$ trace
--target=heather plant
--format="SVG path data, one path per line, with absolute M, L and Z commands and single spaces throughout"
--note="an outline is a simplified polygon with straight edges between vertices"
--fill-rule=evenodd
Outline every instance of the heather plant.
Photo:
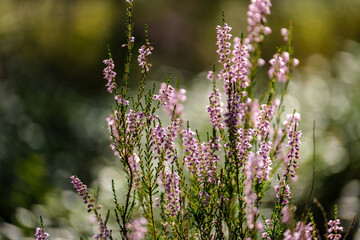
M 296 221 L 295 212 L 296 207 L 292 197 L 292 185 L 297 179 L 296 171 L 300 158 L 299 149 L 301 133 L 299 128 L 300 114 L 293 108 L 282 122 L 283 104 L 293 70 L 300 63 L 294 56 L 292 44 L 292 27 L 280 29 L 284 41 L 269 61 L 270 67 L 268 71 L 269 83 L 261 95 L 257 96 L 256 86 L 257 70 L 266 63 L 261 57 L 262 44 L 265 36 L 271 33 L 271 29 L 266 25 L 271 5 L 270 0 L 252 0 L 248 12 L 248 34 L 233 38 L 223 13 L 222 24 L 216 27 L 218 62 L 207 75 L 213 87 L 209 95 L 209 104 L 206 109 L 212 129 L 204 139 L 197 130 L 191 129 L 191 124 L 184 119 L 182 102 L 186 100 L 186 91 L 172 86 L 171 74 L 156 92 L 156 85 L 149 89 L 146 84 L 151 65 L 148 59 L 154 49 L 150 44 L 147 25 L 145 28 L 145 43 L 138 51 L 137 63 L 141 67 L 138 95 L 130 98 L 128 92 L 135 39 L 133 35 L 133 0 L 127 0 L 126 30 L 127 42 L 122 45 L 127 51 L 125 67 L 121 82 L 114 69 L 115 65 L 109 47 L 109 58 L 103 61 L 106 66 L 103 72 L 107 91 L 114 96 L 114 106 L 107 120 L 111 142 L 110 146 L 116 158 L 121 162 L 128 181 L 123 183 L 112 180 L 114 209 L 104 214 L 102 207 L 75 173 L 71 178 L 74 187 L 98 225 L 98 233 L 94 235 L 94 239 L 197 239 L 322 239 L 341 239 L 343 231 L 335 209 L 335 219 L 328 222 L 327 233 L 321 235 L 317 228 L 309 206 L 305 209 L 301 218 Z M 264 215 L 261 210 L 264 196 L 273 192 L 276 198 L 270 215 Z M 157 112 L 162 108 L 167 114 L 169 125 L 165 127 Z M 48 239 L 42 224 L 36 233 L 36 239 Z M 119 184 L 127 184 L 127 191 L 119 193 L 116 188 Z M 110 229 L 108 221 L 115 221 L 117 230 Z

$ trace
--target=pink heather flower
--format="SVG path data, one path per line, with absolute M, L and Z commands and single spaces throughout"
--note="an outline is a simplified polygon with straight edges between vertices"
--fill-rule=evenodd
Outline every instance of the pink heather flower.
M 264 59 L 260 58 L 259 57 L 257 64 L 257 65 L 261 67 L 262 66 L 264 66 L 266 62 L 265 61 Z
M 195 136 L 196 136 L 195 132 L 191 131 L 189 128 L 185 130 L 182 130 L 182 142 L 186 156 L 184 158 L 185 164 L 187 168 L 187 170 L 191 172 L 191 176 L 195 174 L 195 170 L 201 171 L 201 169 L 197 168 L 202 166 L 200 166 L 201 160 L 201 146 L 198 140 Z
M 107 228 L 100 217 L 96 217 L 98 218 L 98 222 L 97 222 L 99 226 L 99 232 L 98 234 L 93 236 L 94 239 L 99 240 L 105 240 L 109 239 L 111 235 L 111 231 L 108 229 Z
M 138 186 L 141 178 L 139 168 L 139 164 L 140 160 L 136 153 L 134 153 L 134 154 L 130 156 L 128 160 L 131 167 L 131 168 L 133 175 L 133 184 L 136 188 Z
M 124 105 L 125 106 L 129 105 L 130 102 L 129 101 L 122 98 L 118 95 L 117 96 L 116 94 L 115 99 L 120 105 Z
M 127 223 L 126 226 L 127 230 L 129 231 L 126 236 L 128 240 L 140 240 L 144 239 L 148 230 L 146 226 L 148 222 L 147 222 L 146 218 L 142 217 L 140 218 L 134 219 L 131 223 Z
M 231 48 L 231 43 L 228 41 L 230 40 L 232 35 L 231 36 L 230 32 L 232 28 L 230 27 L 229 27 L 225 22 L 223 26 L 219 26 L 219 24 L 216 28 L 217 32 L 217 40 L 216 45 L 218 46 L 218 50 L 216 52 L 219 54 L 220 58 L 218 62 L 224 64 L 224 69 L 227 69 L 229 65 L 230 61 L 229 57 L 227 56 L 231 53 L 230 46 Z
M 219 91 L 219 89 L 215 89 L 210 93 L 209 98 L 210 104 L 206 109 L 209 114 L 210 120 L 211 123 L 214 128 L 219 129 L 223 129 L 224 127 L 223 119 L 222 114 L 223 110 L 222 107 L 223 103 L 221 101 L 221 94 Z
M 256 215 L 258 214 L 257 201 L 257 195 L 253 190 L 253 184 L 255 177 L 254 173 L 257 165 L 257 157 L 253 155 L 255 154 L 250 154 L 245 166 L 245 173 L 246 177 L 244 183 L 244 193 L 245 209 L 247 221 L 247 225 L 249 229 L 253 229 L 255 227 L 256 219 Z
M 216 75 L 213 71 L 209 71 L 206 78 L 211 81 L 219 80 L 220 78 L 217 76 Z
M 145 73 L 149 71 L 149 67 L 151 67 L 151 64 L 147 62 L 147 57 L 151 54 L 154 49 L 152 46 L 143 45 L 138 51 L 139 53 L 139 55 L 137 59 L 139 63 L 139 66 L 143 69 L 142 72 Z
M 343 227 L 339 226 L 340 224 L 340 219 L 336 219 L 334 220 L 330 220 L 328 223 L 329 228 L 328 229 L 328 233 L 327 239 L 333 240 L 337 240 L 341 239 L 341 235 L 342 234 L 338 233 L 343 231 Z
M 238 82 L 241 87 L 241 88 L 245 88 L 249 86 L 250 85 L 250 81 L 248 77 L 248 75 L 250 72 L 249 68 L 251 67 L 251 64 L 249 60 L 250 55 L 249 55 L 247 46 L 241 43 L 240 38 L 235 38 L 234 41 L 234 45 L 233 56 L 232 60 L 233 64 L 230 69 L 230 75 L 231 79 L 230 84 L 234 82 Z
M 166 161 L 167 161 L 171 159 L 171 164 L 173 164 L 177 159 L 175 145 L 175 140 L 177 136 L 177 133 L 180 127 L 180 119 L 176 119 L 172 120 L 170 125 L 166 129 L 161 127 L 158 123 L 151 131 L 152 139 L 153 151 L 159 155 L 162 153 L 166 154 L 164 155 Z M 154 157 L 157 158 L 157 156 Z
M 133 43 L 135 42 L 135 37 L 131 36 L 130 38 L 129 36 L 128 42 Z M 128 45 L 128 43 L 124 44 L 122 44 L 122 47 L 127 47 Z
M 245 160 L 248 159 L 249 154 L 252 147 L 251 141 L 253 138 L 253 136 L 254 132 L 252 128 L 240 128 L 236 133 L 236 145 L 237 155 L 240 162 L 240 166 L 244 164 Z
M 272 147 L 272 142 L 268 138 L 269 134 L 271 134 L 270 130 L 270 122 L 273 117 L 275 110 L 276 112 L 277 105 L 275 101 L 270 105 L 262 104 L 259 110 L 257 103 L 253 105 L 254 111 L 254 115 L 255 119 L 254 127 L 256 127 L 256 131 L 257 139 L 260 144 L 256 155 L 258 159 L 258 163 L 256 168 L 257 178 L 259 183 L 263 181 L 267 181 L 270 175 L 272 162 L 270 158 L 270 151 Z
M 36 234 L 35 232 L 36 240 L 48 240 L 49 234 L 43 231 L 43 229 L 39 227 L 40 228 L 36 228 Z
M 275 53 L 273 57 L 269 62 L 271 66 L 268 71 L 269 78 L 277 78 L 275 79 L 279 82 L 287 82 L 288 80 L 289 69 L 288 66 L 289 58 L 289 54 L 288 52 L 284 52 L 280 55 Z
M 126 2 L 130 4 L 133 3 L 134 0 L 126 0 Z
M 136 112 L 131 109 L 125 116 L 125 125 L 118 119 L 119 115 L 117 111 L 114 111 L 114 114 L 109 115 L 106 119 L 108 124 L 108 130 L 111 135 L 109 139 L 113 142 L 109 145 L 113 151 L 115 156 L 121 157 L 121 152 L 119 152 L 119 142 L 126 142 L 133 145 L 137 138 L 137 135 L 141 129 L 144 125 L 145 118 L 152 120 L 156 117 L 152 116 L 145 116 L 143 112 Z
M 298 222 L 297 223 L 295 229 L 292 231 L 291 232 L 288 228 L 284 233 L 284 240 L 312 240 L 312 235 L 310 234 L 309 236 L 311 225 L 311 223 L 310 223 L 306 225 L 302 222 L 300 221 Z
M 171 217 L 174 217 L 178 215 L 181 209 L 180 202 L 180 193 L 181 193 L 179 181 L 180 178 L 177 172 L 172 173 L 168 170 L 166 170 L 164 182 L 165 192 L 165 200 L 167 204 L 167 209 Z
M 284 180 L 280 180 L 279 182 L 278 180 L 278 186 L 277 184 L 274 188 L 276 193 L 276 197 L 280 200 L 277 202 L 283 206 L 287 205 L 289 203 L 289 199 L 291 199 L 291 191 L 289 186 Z
M 288 30 L 285 28 L 281 28 L 281 35 L 283 36 L 284 42 L 287 42 L 288 40 Z
M 116 87 L 115 78 L 116 74 L 113 70 L 115 66 L 113 61 L 112 58 L 110 58 L 103 61 L 104 64 L 107 65 L 103 71 L 104 77 L 104 79 L 108 81 L 106 85 L 107 89 L 108 92 L 110 93 L 114 92 L 113 91 Z
M 300 139 L 300 137 L 302 133 L 298 128 L 298 123 L 300 120 L 300 114 L 296 112 L 295 113 L 287 116 L 288 120 L 284 122 L 284 124 L 287 128 L 287 132 L 288 140 L 287 146 L 289 147 L 289 150 L 284 160 L 284 163 L 287 164 L 286 171 L 284 175 L 290 175 L 294 180 L 295 178 L 295 170 L 298 166 L 298 161 L 300 157 L 299 152 L 300 151 L 299 146 L 301 144 Z
M 87 204 L 88 212 L 90 212 L 93 210 L 97 210 L 99 209 L 98 205 L 96 208 L 94 205 L 95 200 L 92 198 L 87 189 L 87 186 L 80 181 L 80 179 L 74 176 L 71 176 L 72 181 L 71 181 L 73 185 L 80 197 L 82 197 L 84 203 Z
M 241 102 L 242 98 L 245 98 L 247 93 L 244 90 L 241 95 L 235 94 L 234 94 L 232 89 L 232 92 L 226 93 L 228 94 L 227 103 L 227 111 L 224 115 L 226 119 L 225 118 L 225 123 L 228 128 L 233 128 L 239 125 L 239 123 L 240 123 L 244 122 L 246 114 L 248 113 L 251 100 L 249 97 L 242 101 Z
M 287 225 L 290 225 L 291 224 L 292 216 L 292 208 L 288 205 L 284 206 L 281 210 L 282 218 L 282 222 Z
M 291 66 L 296 67 L 299 65 L 299 60 L 296 58 L 294 58 L 293 61 L 293 65 Z
M 247 17 L 248 27 L 248 35 L 244 42 L 244 43 L 249 45 L 250 49 L 248 50 L 253 51 L 253 48 L 250 46 L 254 43 L 259 43 L 263 41 L 264 35 L 270 34 L 272 30 L 268 27 L 263 26 L 267 21 L 265 16 L 270 14 L 270 8 L 272 5 L 270 1 L 271 0 L 251 0 L 251 4 L 249 5 L 249 9 L 247 13 L 248 19 Z
M 198 171 L 199 170 L 203 169 L 204 173 L 203 172 L 204 177 L 202 178 L 205 181 L 212 183 L 217 183 L 218 181 L 216 174 L 217 170 L 217 163 L 219 162 L 220 158 L 219 156 L 214 153 L 221 150 L 221 145 L 219 142 L 220 138 L 218 137 L 216 138 L 209 141 L 211 142 L 203 142 L 201 145 L 202 150 L 203 154 L 202 158 L 203 158 L 202 162 L 203 168 L 198 168 Z M 198 176 L 202 174 L 198 172 Z
M 164 110 L 168 112 L 170 116 L 172 116 L 176 105 L 176 108 L 175 113 L 177 116 L 182 115 L 184 107 L 181 103 L 185 101 L 186 99 L 186 90 L 184 89 L 178 89 L 178 90 L 171 86 L 170 84 L 162 83 L 160 87 L 159 94 L 160 95 L 154 95 L 153 99 L 156 100 L 160 100 L 164 109 Z
M 184 161 L 188 171 L 190 171 L 191 175 L 196 175 L 197 179 L 200 183 L 200 187 L 204 187 L 205 182 L 216 183 L 218 179 L 217 179 L 216 175 L 217 163 L 220 159 L 215 153 L 216 151 L 220 151 L 221 145 L 218 143 L 220 139 L 218 138 L 213 139 L 207 142 L 200 143 L 196 136 L 194 132 L 188 129 L 182 131 L 182 142 L 184 149 L 185 154 Z

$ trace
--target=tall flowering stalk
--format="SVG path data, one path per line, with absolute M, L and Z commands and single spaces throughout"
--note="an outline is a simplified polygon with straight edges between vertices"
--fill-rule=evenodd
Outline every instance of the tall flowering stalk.
M 108 215 L 104 221 L 100 213 L 101 207 L 90 194 L 88 188 L 75 175 L 71 177 L 73 185 L 86 206 L 89 213 L 94 213 L 100 231 L 92 238 L 99 239 L 113 239 L 113 234 L 119 234 L 121 239 L 133 240 L 148 239 L 264 239 L 268 240 L 283 239 L 317 239 L 317 228 L 311 213 L 299 221 L 295 221 L 294 212 L 295 206 L 292 197 L 292 185 L 295 180 L 300 158 L 300 140 L 301 132 L 299 128 L 300 114 L 293 111 L 281 125 L 282 106 L 294 67 L 299 64 L 293 53 L 291 24 L 288 30 L 284 28 L 280 31 L 285 41 L 270 61 L 268 72 L 268 87 L 262 94 L 262 98 L 256 98 L 255 86 L 257 67 L 266 63 L 261 57 L 261 48 L 264 37 L 272 31 L 266 24 L 271 5 L 271 0 L 251 0 L 248 12 L 248 36 L 235 37 L 232 42 L 231 28 L 225 21 L 224 14 L 222 24 L 216 27 L 217 38 L 216 42 L 219 68 L 218 74 L 214 68 L 206 77 L 214 83 L 206 110 L 209 116 L 209 127 L 213 128 L 205 136 L 197 130 L 191 130 L 189 121 L 184 128 L 185 122 L 182 103 L 186 100 L 185 89 L 176 89 L 171 84 L 171 74 L 166 82 L 161 84 L 157 93 L 156 86 L 148 89 L 146 82 L 152 66 L 149 59 L 154 49 L 150 44 L 147 24 L 145 28 L 145 42 L 138 50 L 137 63 L 140 67 L 138 96 L 129 98 L 127 84 L 130 78 L 133 49 L 135 41 L 133 34 L 133 0 L 127 0 L 126 27 L 127 42 L 121 45 L 127 49 L 126 61 L 121 82 L 117 78 L 114 61 L 109 50 L 109 58 L 104 60 L 105 68 L 103 72 L 108 92 L 114 95 L 114 105 L 112 113 L 106 118 L 111 141 L 110 146 L 116 158 L 121 161 L 127 180 L 127 191 L 122 194 L 121 204 L 119 203 L 115 180 L 111 180 L 115 207 L 114 214 L 119 231 L 113 232 L 107 228 L 107 221 L 112 218 Z M 328 239 L 340 239 L 343 228 L 339 226 L 340 222 L 335 213 L 335 219 L 328 222 L 328 232 L 324 235 Z M 270 216 L 262 216 L 262 210 L 265 193 L 271 188 L 275 189 L 273 210 Z M 36 235 L 37 239 L 47 239 L 48 234 L 44 233 L 42 227 L 37 229 Z M 160 107 L 166 112 L 167 121 L 163 121 L 156 113 Z M 218 81 L 223 85 L 223 90 L 216 88 Z
M 35 234 L 36 240 L 48 240 L 48 238 L 50 235 L 44 231 L 44 227 L 42 217 L 40 217 L 40 227 L 36 228 L 36 232 Z
M 71 181 L 73 185 L 80 197 L 82 197 L 84 204 L 86 204 L 87 205 L 88 213 L 92 212 L 95 213 L 96 221 L 99 227 L 99 233 L 93 236 L 94 239 L 99 240 L 104 240 L 111 239 L 111 230 L 109 230 L 106 226 L 106 222 L 104 222 L 99 212 L 102 207 L 101 205 L 97 205 L 96 202 L 95 198 L 92 197 L 89 193 L 86 185 L 82 183 L 80 179 L 74 175 L 70 177 L 72 181 Z

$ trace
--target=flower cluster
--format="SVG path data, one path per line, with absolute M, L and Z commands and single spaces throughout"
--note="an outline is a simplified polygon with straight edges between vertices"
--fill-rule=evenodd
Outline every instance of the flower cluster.
M 180 104 L 186 100 L 186 90 L 184 89 L 176 89 L 169 84 L 165 83 L 162 83 L 160 87 L 159 94 L 160 95 L 154 95 L 154 100 L 160 100 L 165 111 L 167 111 L 171 117 L 173 114 L 175 108 L 175 114 L 178 116 L 182 115 L 184 106 Z
M 284 160 L 285 164 L 287 164 L 286 171 L 284 175 L 285 176 L 289 175 L 290 176 L 294 179 L 295 179 L 295 170 L 298 166 L 298 161 L 300 157 L 299 154 L 300 137 L 302 133 L 298 128 L 298 123 L 300 120 L 300 114 L 296 112 L 294 114 L 290 115 L 287 116 L 288 120 L 284 122 L 284 124 L 287 128 L 288 140 L 287 146 L 289 147 L 289 151 L 286 156 Z
M 131 103 L 129 101 L 122 98 L 121 96 L 117 95 L 116 94 L 115 99 L 118 103 L 118 104 L 126 106 L 127 106 Z
M 327 238 L 331 240 L 339 240 L 341 238 L 341 234 L 338 232 L 342 232 L 343 231 L 343 227 L 339 226 L 340 224 L 340 220 L 338 219 L 334 219 L 336 220 L 330 220 L 328 223 L 329 228 L 328 229 L 328 234 Z
M 129 162 L 133 175 L 134 182 L 133 183 L 136 188 L 139 185 L 141 177 L 140 169 L 139 168 L 139 164 L 140 160 L 136 153 L 135 153 L 129 157 Z
M 184 151 L 186 155 L 184 158 L 184 161 L 186 165 L 188 171 L 190 171 L 192 175 L 194 175 L 196 171 L 200 167 L 201 161 L 201 144 L 200 144 L 198 139 L 195 138 L 196 134 L 189 128 L 185 130 L 182 130 L 182 140 L 184 148 Z
M 108 81 L 106 85 L 107 89 L 107 90 L 109 93 L 113 93 L 113 91 L 116 87 L 115 78 L 116 74 L 113 70 L 115 66 L 113 61 L 112 58 L 110 58 L 103 61 L 104 64 L 107 65 L 105 69 L 103 70 L 104 78 L 104 79 Z
M 233 64 L 230 69 L 230 77 L 231 79 L 230 84 L 232 83 L 236 83 L 238 82 L 241 87 L 245 89 L 246 88 L 250 85 L 250 81 L 248 76 L 250 72 L 249 69 L 251 66 L 249 59 L 250 56 L 248 52 L 248 48 L 245 44 L 241 43 L 241 42 L 240 38 L 236 37 L 234 40 L 234 48 L 233 53 L 232 51 L 233 56 L 232 60 Z
M 44 232 L 42 228 L 38 227 L 37 229 L 36 227 L 36 232 L 35 234 L 36 240 L 48 240 L 49 234 L 45 232 Z
M 71 181 L 73 185 L 80 197 L 82 197 L 84 203 L 87 204 L 88 212 L 92 212 L 90 211 L 99 209 L 99 207 L 95 207 L 94 204 L 95 200 L 92 198 L 87 189 L 87 187 L 86 185 L 82 183 L 80 179 L 74 176 L 71 176 L 72 181 Z
M 179 181 L 180 178 L 177 172 L 175 172 L 171 173 L 168 169 L 164 177 L 165 177 L 164 182 L 165 191 L 167 206 L 167 208 L 171 217 L 174 217 L 178 215 L 181 209 L 180 202 L 180 193 L 181 193 Z
M 98 218 L 97 221 L 99 228 L 99 233 L 93 236 L 94 239 L 99 240 L 105 240 L 109 239 L 111 235 L 111 231 L 107 228 L 101 218 Z
M 152 64 L 148 63 L 147 58 L 152 52 L 155 49 L 152 46 L 144 45 L 138 50 L 139 54 L 139 55 L 137 59 L 138 62 L 140 67 L 144 70 L 141 71 L 144 73 L 149 72 L 151 65 Z
M 250 51 L 253 51 L 253 47 L 250 45 L 253 43 L 259 43 L 263 41 L 264 37 L 264 35 L 267 35 L 271 33 L 271 28 L 263 26 L 267 22 L 266 15 L 270 15 L 270 8 L 272 5 L 270 1 L 271 0 L 251 0 L 251 4 L 249 5 L 249 9 L 247 13 L 248 19 L 247 17 L 248 27 L 248 36 L 245 40 L 245 44 L 249 45 Z
M 158 156 L 154 157 L 157 158 L 161 155 L 164 154 L 165 159 L 166 161 L 170 160 L 170 163 L 173 164 L 177 159 L 177 157 L 175 153 L 175 139 L 177 135 L 177 131 L 179 130 L 180 126 L 180 121 L 179 119 L 175 119 L 170 123 L 172 124 L 165 129 L 158 124 L 153 128 L 151 129 L 152 141 L 152 145 L 154 148 L 154 152 L 156 152 Z
M 81 180 L 75 176 L 71 176 L 72 182 L 74 187 L 77 191 L 79 195 L 83 198 L 83 202 L 88 205 L 87 206 L 89 214 L 92 210 L 95 214 L 96 220 L 99 227 L 99 232 L 98 234 L 93 236 L 94 239 L 99 240 L 105 240 L 109 239 L 111 235 L 111 231 L 106 227 L 101 217 L 97 211 L 101 209 L 102 205 L 96 205 L 95 203 L 95 199 L 91 197 L 87 189 L 87 186 L 81 182 Z
M 214 128 L 219 129 L 223 129 L 224 127 L 222 114 L 223 110 L 222 107 L 223 103 L 221 101 L 221 94 L 218 89 L 215 89 L 210 93 L 209 98 L 210 104 L 206 109 L 209 114 L 211 124 L 212 124 Z
M 269 62 L 271 66 L 268 71 L 269 78 L 276 78 L 277 81 L 282 82 L 287 82 L 288 80 L 288 74 L 289 70 L 288 65 L 290 59 L 289 54 L 288 52 L 283 52 L 281 55 L 277 53 L 273 57 Z
M 312 235 L 312 228 L 311 223 L 310 223 L 306 225 L 302 222 L 300 221 L 298 222 L 297 223 L 295 228 L 291 233 L 290 229 L 287 229 L 284 233 L 284 240 L 313 240 Z
M 142 217 L 135 219 L 131 222 L 126 225 L 127 230 L 129 231 L 126 236 L 128 240 L 140 240 L 144 239 L 148 230 L 146 227 L 147 222 L 146 218 Z
M 230 47 L 231 47 L 231 43 L 228 41 L 230 40 L 232 35 L 231 36 L 230 32 L 232 28 L 230 27 L 229 27 L 225 22 L 223 26 L 217 26 L 217 40 L 216 44 L 218 47 L 217 53 L 221 56 L 220 57 L 219 62 L 224 64 L 224 69 L 227 69 L 230 62 L 230 60 L 228 57 L 228 56 L 231 52 Z
M 285 180 L 280 180 L 276 186 L 274 187 L 276 194 L 277 199 L 278 197 L 279 204 L 284 206 L 288 204 L 291 197 L 291 191 L 289 186 Z

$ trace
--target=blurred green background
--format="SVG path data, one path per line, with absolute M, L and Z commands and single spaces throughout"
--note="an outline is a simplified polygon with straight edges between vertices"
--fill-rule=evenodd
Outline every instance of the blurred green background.
M 75 170 L 84 182 L 94 186 L 101 185 L 105 202 L 110 183 L 103 177 L 110 175 L 120 179 L 121 172 L 112 167 L 117 165 L 110 150 L 105 117 L 110 113 L 111 97 L 107 94 L 102 74 L 102 60 L 107 57 L 107 43 L 111 46 L 116 66 L 116 71 L 121 74 L 125 53 L 121 46 L 124 42 L 125 0 L 69 0 L 57 1 L 35 0 L 1 0 L 0 5 L 0 186 L 2 194 L 0 198 L 0 237 L 7 239 L 31 239 L 38 224 L 38 216 L 42 215 L 53 237 L 57 236 L 61 239 L 73 239 L 80 234 L 93 231 L 90 224 L 82 224 L 88 218 L 82 214 L 81 203 L 72 190 L 70 182 L 71 170 Z M 347 227 L 351 221 L 352 213 L 359 213 L 360 179 L 360 39 L 360 0 L 279 0 L 273 1 L 272 14 L 267 21 L 273 32 L 264 42 L 264 58 L 268 61 L 281 43 L 280 28 L 287 26 L 289 20 L 293 21 L 295 54 L 300 60 L 300 65 L 294 75 L 287 100 L 288 112 L 295 108 L 302 114 L 303 141 L 300 174 L 294 197 L 303 204 L 307 196 L 312 174 L 312 123 L 316 120 L 317 142 L 317 152 L 315 195 L 331 215 L 334 203 L 339 205 L 339 216 Z M 233 36 L 246 31 L 246 14 L 249 1 L 239 0 L 179 0 L 135 0 L 135 27 L 136 49 L 143 43 L 143 28 L 145 23 L 149 24 L 149 36 L 155 50 L 151 60 L 153 66 L 149 79 L 160 83 L 170 71 L 188 91 L 185 117 L 191 121 L 193 126 L 201 128 L 207 117 L 204 109 L 211 86 L 205 78 L 206 73 L 217 60 L 215 26 L 221 22 L 221 10 L 225 11 L 228 24 L 233 27 Z M 353 239 L 360 239 L 360 232 L 356 224 L 352 234 Z M 135 73 L 130 84 L 136 90 L 138 77 Z

